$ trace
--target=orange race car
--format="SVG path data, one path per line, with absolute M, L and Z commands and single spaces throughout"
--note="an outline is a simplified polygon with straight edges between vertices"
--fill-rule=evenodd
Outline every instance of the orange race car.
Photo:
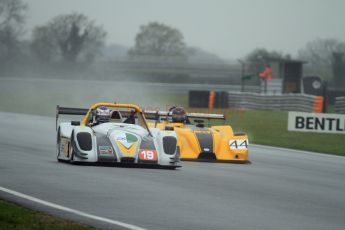
M 225 115 L 221 114 L 191 113 L 186 113 L 182 107 L 174 107 L 167 111 L 144 111 L 145 117 L 149 120 L 154 120 L 154 122 L 149 122 L 148 125 L 152 127 L 156 127 L 162 130 L 173 130 L 177 133 L 178 145 L 180 149 L 180 156 L 181 160 L 190 160 L 211 161 L 240 163 L 249 163 L 248 156 L 248 136 L 244 133 L 234 133 L 230 125 L 225 125 Z M 207 120 L 209 125 L 211 120 L 224 120 L 224 125 L 218 125 L 207 127 L 204 125 Z

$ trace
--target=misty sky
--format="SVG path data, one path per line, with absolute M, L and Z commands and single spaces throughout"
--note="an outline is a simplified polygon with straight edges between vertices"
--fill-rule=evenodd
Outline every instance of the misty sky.
M 158 21 L 179 29 L 182 33 L 188 46 L 195 46 L 216 54 L 222 58 L 231 59 L 242 57 L 255 48 L 262 47 L 271 50 L 276 50 L 295 55 L 299 49 L 303 48 L 307 42 L 319 38 L 334 38 L 345 41 L 345 0 L 23 0 L 29 4 L 29 14 L 27 19 L 28 37 L 31 33 L 31 29 L 35 26 L 44 24 L 57 15 L 76 12 L 85 14 L 99 25 L 103 25 L 108 34 L 107 44 L 115 43 L 130 47 L 134 45 L 134 38 L 139 30 L 139 26 L 154 21 Z

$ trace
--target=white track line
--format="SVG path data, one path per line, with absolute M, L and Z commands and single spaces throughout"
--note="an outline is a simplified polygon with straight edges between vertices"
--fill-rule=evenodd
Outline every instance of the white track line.
M 0 186 L 0 191 L 28 200 L 53 208 L 66 212 L 72 213 L 80 216 L 111 224 L 119 226 L 127 229 L 134 230 L 144 230 L 146 229 L 137 226 L 118 221 L 110 219 L 97 216 L 80 211 L 66 207 L 46 201 L 21 193 L 5 188 Z
M 270 146 L 266 145 L 252 144 L 249 145 L 252 146 L 261 148 L 274 149 L 281 151 L 286 151 L 291 152 L 300 153 L 319 156 L 329 158 L 333 158 L 344 159 L 344 156 L 334 155 L 325 153 L 315 152 L 308 151 L 304 150 L 293 149 L 281 147 Z

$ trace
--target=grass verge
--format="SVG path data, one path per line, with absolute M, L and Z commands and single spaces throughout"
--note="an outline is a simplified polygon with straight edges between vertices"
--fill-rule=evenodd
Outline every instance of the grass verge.
M 235 131 L 242 131 L 248 133 L 251 143 L 296 149 L 345 156 L 345 134 L 327 134 L 315 133 L 293 132 L 287 130 L 288 112 L 283 112 L 248 110 L 239 110 L 223 109 L 221 110 L 215 110 L 214 112 L 226 114 L 227 119 L 226 123 L 231 125 Z M 196 112 L 209 112 L 206 110 L 194 110 Z
M 18 206 L 12 203 L 0 200 L 0 229 L 7 230 L 37 230 L 35 229 L 44 230 L 96 230 L 94 228 L 64 219 L 53 217 L 49 215 Z

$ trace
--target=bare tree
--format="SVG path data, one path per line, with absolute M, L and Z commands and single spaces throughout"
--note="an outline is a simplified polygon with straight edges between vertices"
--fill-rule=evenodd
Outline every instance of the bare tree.
M 245 59 L 246 59 L 247 62 L 267 62 L 271 61 L 282 60 L 291 59 L 290 55 L 288 54 L 284 54 L 280 52 L 276 51 L 269 51 L 263 48 L 257 48 L 248 54 Z
M 150 24 L 144 25 L 140 27 L 140 32 L 136 36 L 135 41 L 135 45 L 129 52 L 130 55 L 138 56 L 142 55 L 147 56 L 184 56 L 186 46 L 183 40 L 183 36 L 181 32 L 177 29 L 168 26 L 157 22 L 151 22 Z
M 3 67 L 14 61 L 14 58 L 18 55 L 19 49 L 19 41 L 20 37 L 23 33 L 23 25 L 25 20 L 25 16 L 27 5 L 21 0 L 0 0 L 0 60 L 3 64 Z
M 298 54 L 299 58 L 308 62 L 306 70 L 306 74 L 314 74 L 319 75 L 324 78 L 329 79 L 333 77 L 333 73 L 332 66 L 335 60 L 333 54 L 336 53 L 340 53 L 345 52 L 345 43 L 339 41 L 335 39 L 317 39 L 312 41 L 311 41 L 306 44 L 305 48 L 299 50 Z
M 307 61 L 311 64 L 315 66 L 330 66 L 332 63 L 333 53 L 336 52 L 344 52 L 345 50 L 345 43 L 339 41 L 335 39 L 318 39 L 311 41 L 306 44 L 305 48 L 302 49 L 298 51 L 298 56 L 302 59 Z
M 52 62 L 53 61 L 62 61 L 73 64 L 78 63 L 89 63 L 93 61 L 96 55 L 100 54 L 102 46 L 103 46 L 106 33 L 101 26 L 97 26 L 84 15 L 83 14 L 71 13 L 73 14 L 57 16 L 45 25 L 36 27 L 33 32 L 32 44 L 32 48 L 37 57 L 44 61 Z

